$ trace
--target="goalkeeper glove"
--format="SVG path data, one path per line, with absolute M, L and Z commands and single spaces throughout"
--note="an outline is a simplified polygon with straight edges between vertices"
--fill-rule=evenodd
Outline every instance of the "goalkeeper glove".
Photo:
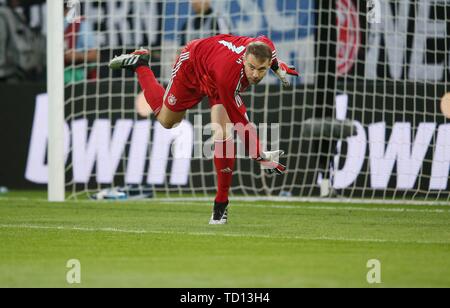
M 286 64 L 286 63 L 278 59 L 278 63 L 274 64 L 272 67 L 272 69 L 281 81 L 284 87 L 289 87 L 290 83 L 287 78 L 287 75 L 295 76 L 299 76 L 299 73 L 296 71 L 294 66 Z
M 262 154 L 255 160 L 261 164 L 261 168 L 266 172 L 266 174 L 274 174 L 280 175 L 284 174 L 286 170 L 285 166 L 278 162 L 280 156 L 284 155 L 284 151 L 278 150 L 279 151 L 264 152 L 260 153 Z

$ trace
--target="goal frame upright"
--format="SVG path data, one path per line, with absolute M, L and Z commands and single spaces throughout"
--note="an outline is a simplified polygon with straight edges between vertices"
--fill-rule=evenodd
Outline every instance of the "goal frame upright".
M 47 19 L 47 89 L 49 105 L 48 116 L 48 201 L 53 202 L 61 202 L 65 200 L 65 176 L 64 153 L 64 102 L 65 98 L 64 93 L 64 1 L 58 0 L 47 0 L 47 15 L 52 17 Z

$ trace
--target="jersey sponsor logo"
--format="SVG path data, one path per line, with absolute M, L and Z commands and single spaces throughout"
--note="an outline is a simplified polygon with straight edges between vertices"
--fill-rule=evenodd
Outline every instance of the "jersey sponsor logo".
M 241 54 L 246 48 L 245 46 L 240 46 L 238 47 L 233 44 L 233 43 L 225 41 L 225 40 L 218 41 L 220 42 L 218 43 L 223 45 L 233 52 L 237 54 Z

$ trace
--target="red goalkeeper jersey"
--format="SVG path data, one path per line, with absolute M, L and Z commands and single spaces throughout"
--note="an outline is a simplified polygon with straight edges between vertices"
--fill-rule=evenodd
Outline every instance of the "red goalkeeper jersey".
M 240 124 L 247 126 L 250 122 L 246 112 L 246 108 L 240 94 L 249 87 L 249 83 L 245 74 L 243 61 L 243 57 L 247 46 L 251 43 L 257 41 L 265 42 L 273 51 L 272 66 L 277 61 L 276 56 L 276 50 L 272 41 L 265 36 L 261 36 L 256 38 L 228 35 L 219 35 L 210 38 L 195 40 L 191 42 L 187 45 L 186 49 L 190 54 L 190 61 L 192 66 L 192 76 L 191 83 L 198 88 L 202 96 L 208 96 L 211 105 L 220 104 L 224 106 L 231 121 L 235 124 Z M 250 153 L 251 156 L 259 156 L 260 152 L 259 143 L 256 133 L 253 129 L 250 133 L 250 142 L 254 142 L 256 146 L 256 153 Z

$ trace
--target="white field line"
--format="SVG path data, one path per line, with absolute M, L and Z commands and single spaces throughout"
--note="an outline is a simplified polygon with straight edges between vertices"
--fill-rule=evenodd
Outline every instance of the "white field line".
M 337 204 L 335 203 L 344 204 L 364 204 L 371 205 L 369 204 L 386 205 L 400 205 L 407 206 L 411 205 L 428 206 L 450 206 L 450 201 L 424 201 L 402 200 L 381 200 L 377 199 L 371 200 L 367 199 L 345 198 L 317 198 L 295 197 L 232 197 L 233 201 L 249 202 L 266 201 L 285 203 L 301 202 L 302 203 L 322 203 Z M 213 197 L 191 197 L 193 198 L 187 197 L 182 200 L 195 201 L 199 201 L 212 202 Z M 161 198 L 157 201 L 175 201 L 181 198 Z
M 314 237 L 290 236 L 275 236 L 264 234 L 227 233 L 213 232 L 187 232 L 169 231 L 147 230 L 131 230 L 112 228 L 99 228 L 77 227 L 55 226 L 46 226 L 22 224 L 0 224 L 0 229 L 27 229 L 69 231 L 89 232 L 94 233 L 100 232 L 113 233 L 144 235 L 158 234 L 161 235 L 178 235 L 201 236 L 226 237 L 251 238 L 255 238 L 281 240 L 319 241 L 355 242 L 362 243 L 383 243 L 406 244 L 440 245 L 450 245 L 450 242 L 446 241 L 432 241 L 422 240 L 414 241 L 392 240 L 388 240 L 372 238 L 355 238 L 333 237 L 326 236 Z
M 359 207 L 333 206 L 321 206 L 299 205 L 296 206 L 292 205 L 284 205 L 272 204 L 258 205 L 238 203 L 230 205 L 232 207 L 260 208 L 275 208 L 284 209 L 311 210 L 344 211 L 351 211 L 374 212 L 383 212 L 404 213 L 408 212 L 415 213 L 450 213 L 450 210 L 444 209 L 419 209 L 397 208 L 381 208 Z M 194 203 L 182 202 L 179 203 L 167 202 L 176 205 L 187 205 L 192 206 L 199 205 L 198 203 Z M 212 206 L 211 203 L 207 205 Z M 161 203 L 167 203 L 162 201 Z
M 450 213 L 450 209 L 431 209 L 428 205 L 425 209 L 409 208 L 406 206 L 403 208 L 378 208 L 368 207 L 346 206 L 314 206 L 307 203 L 300 205 L 283 205 L 283 201 L 279 201 L 280 204 L 275 203 L 269 204 L 250 204 L 248 200 L 241 203 L 234 203 L 232 202 L 230 206 L 235 207 L 258 208 L 271 208 L 305 210 L 315 210 L 338 211 L 349 211 L 372 212 L 403 213 Z M 72 202 L 79 204 L 115 204 L 119 205 L 125 202 L 128 202 L 132 204 L 147 204 L 151 206 L 153 201 L 164 204 L 166 203 L 171 205 L 182 206 L 212 206 L 211 201 L 198 200 L 197 202 L 189 202 L 193 200 L 187 198 L 188 202 L 179 199 L 151 199 L 147 201 L 138 200 L 134 201 L 130 200 L 106 201 L 82 200 Z M 48 202 L 44 199 L 22 198 L 0 198 L 0 201 L 33 201 Z
M 379 200 L 340 198 L 331 199 L 313 198 L 289 197 L 234 197 L 231 199 L 235 202 L 250 202 L 267 201 L 277 203 L 289 203 L 298 202 L 306 204 L 310 203 L 347 204 L 363 204 L 372 205 L 370 204 L 385 205 L 422 206 L 432 207 L 441 206 L 450 207 L 450 201 L 424 201 L 402 200 Z M 185 198 L 161 198 L 149 199 L 148 203 L 153 201 L 160 202 L 181 202 L 185 201 L 196 202 L 207 202 L 211 203 L 214 197 L 187 197 Z M 2 200 L 7 201 L 11 200 L 27 201 L 33 200 L 34 201 L 46 202 L 46 199 L 26 198 L 22 197 L 18 198 L 6 197 L 0 197 L 0 201 Z M 77 203 L 94 202 L 104 202 L 104 201 L 82 200 L 68 200 L 68 201 Z M 140 203 L 146 201 L 138 200 L 121 200 L 127 202 L 133 202 Z M 108 202 L 114 202 L 112 201 L 105 201 Z

